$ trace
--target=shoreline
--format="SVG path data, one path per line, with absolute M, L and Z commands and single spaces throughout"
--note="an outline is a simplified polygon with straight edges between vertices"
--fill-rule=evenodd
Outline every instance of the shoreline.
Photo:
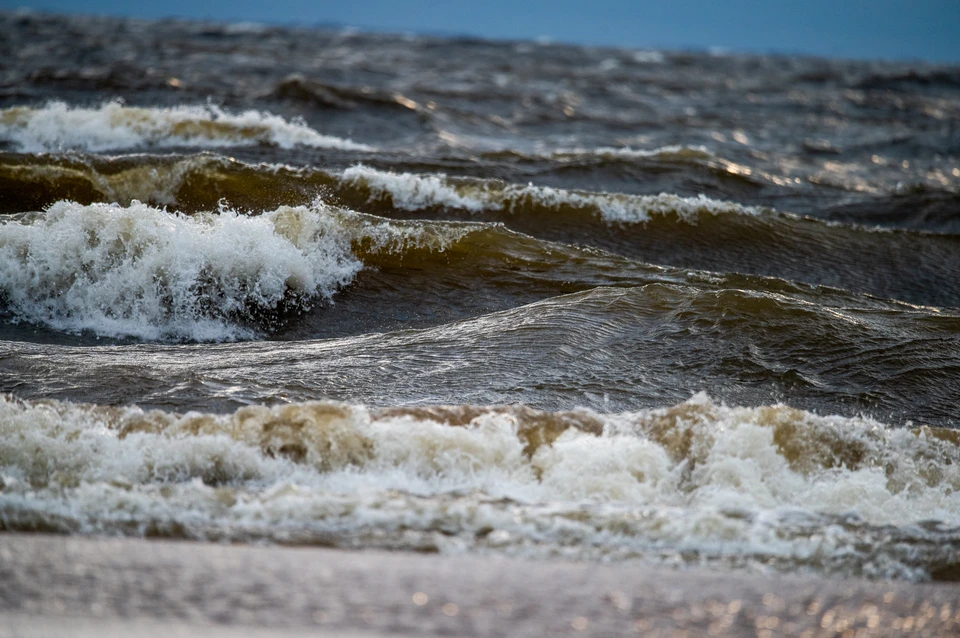
M 960 632 L 960 589 L 957 585 L 834 579 L 803 575 L 758 574 L 626 564 L 541 561 L 494 556 L 421 554 L 324 548 L 218 544 L 188 541 L 100 538 L 0 533 L 0 622 L 0 637 L 71 635 L 81 636 L 178 635 L 239 636 L 424 636 L 661 635 L 774 636 L 892 635 L 945 636 Z

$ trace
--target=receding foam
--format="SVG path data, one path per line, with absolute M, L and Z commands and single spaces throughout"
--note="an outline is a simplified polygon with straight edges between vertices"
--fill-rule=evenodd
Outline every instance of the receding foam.
M 673 562 L 713 562 L 847 575 L 925 579 L 956 556 L 960 540 L 960 449 L 950 431 L 894 429 L 864 418 L 825 417 L 779 405 L 748 408 L 718 405 L 702 394 L 680 405 L 631 413 L 603 414 L 585 410 L 548 414 L 520 406 L 496 407 L 451 406 L 369 409 L 359 405 L 325 402 L 245 407 L 231 414 L 174 413 L 60 403 L 0 400 L 0 524 L 6 529 L 54 529 L 68 532 L 146 534 L 241 540 L 256 539 L 450 551 L 496 551 L 529 556 L 561 555 L 577 559 L 653 558 Z

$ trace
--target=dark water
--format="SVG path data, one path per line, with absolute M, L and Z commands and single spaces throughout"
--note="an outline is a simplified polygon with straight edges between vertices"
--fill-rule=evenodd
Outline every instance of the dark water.
M 0 528 L 293 542 L 608 559 L 627 558 L 918 579 L 955 577 L 960 561 L 960 414 L 960 67 L 612 49 L 267 27 L 3 14 L 0 56 L 0 391 L 9 393 L 0 416 Z

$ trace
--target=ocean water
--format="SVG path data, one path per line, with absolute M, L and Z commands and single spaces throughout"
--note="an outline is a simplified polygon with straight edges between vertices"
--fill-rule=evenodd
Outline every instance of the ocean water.
M 0 338 L 0 530 L 163 537 L 613 561 L 912 580 L 960 580 L 960 67 L 765 56 L 627 50 L 239 25 L 0 14 Z

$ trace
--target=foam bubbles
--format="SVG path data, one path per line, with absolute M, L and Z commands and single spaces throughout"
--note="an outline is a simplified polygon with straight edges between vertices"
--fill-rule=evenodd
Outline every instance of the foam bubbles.
M 242 320 L 252 313 L 273 311 L 288 301 L 299 303 L 330 297 L 338 288 L 349 283 L 362 265 L 350 252 L 350 239 L 332 216 L 321 209 L 285 208 L 251 217 L 227 210 L 191 216 L 170 213 L 135 202 L 126 207 L 114 204 L 83 205 L 60 201 L 45 212 L 0 226 L 0 292 L 7 310 L 20 319 L 75 333 L 87 330 L 103 336 L 133 336 L 146 339 L 226 340 L 253 336 Z
M 359 165 L 342 171 L 341 181 L 347 184 L 364 187 L 370 191 L 371 197 L 389 196 L 394 207 L 404 210 L 418 210 L 431 207 L 445 207 L 477 213 L 484 211 L 505 211 L 516 212 L 522 209 L 531 209 L 539 211 L 558 211 L 566 208 L 586 211 L 597 215 L 609 223 L 644 223 L 652 217 L 672 214 L 692 223 L 702 214 L 716 215 L 723 214 L 760 215 L 759 209 L 728 202 L 714 200 L 702 195 L 695 197 L 686 197 L 665 193 L 654 195 L 632 195 L 612 193 L 592 193 L 532 185 L 516 185 L 477 180 L 452 180 L 443 175 L 421 175 L 383 171 Z
M 0 400 L 0 525 L 7 529 L 43 528 L 72 532 L 146 534 L 241 540 L 261 538 L 287 542 L 325 542 L 343 546 L 474 551 L 606 560 L 644 557 L 671 562 L 695 561 L 849 575 L 925 579 L 955 558 L 960 542 L 960 449 L 946 431 L 892 429 L 868 419 L 820 416 L 782 406 L 726 407 L 699 395 L 680 405 L 631 413 L 601 414 L 585 410 L 549 414 L 517 406 L 368 409 L 362 406 L 327 402 L 245 407 L 232 414 L 173 413 L 43 402 Z
M 216 106 L 179 106 L 168 108 L 125 107 L 121 102 L 112 101 L 95 108 L 71 107 L 62 102 L 51 102 L 41 108 L 15 107 L 0 111 L 0 139 L 12 140 L 22 152 L 35 152 L 79 149 L 94 152 L 108 150 L 180 146 L 218 147 L 271 144 L 285 148 L 301 146 L 350 150 L 372 150 L 367 146 L 332 136 L 321 134 L 299 121 L 288 121 L 279 116 L 253 110 L 232 114 Z
M 434 206 L 442 206 L 470 211 L 476 213 L 488 208 L 499 209 L 503 204 L 496 194 L 482 188 L 466 189 L 447 182 L 443 174 L 420 176 L 408 173 L 396 173 L 378 170 L 361 165 L 357 165 L 342 172 L 342 182 L 365 185 L 374 193 L 391 195 L 395 206 L 403 210 L 417 210 Z
M 673 160 L 710 160 L 716 158 L 703 146 L 669 145 L 653 149 L 636 149 L 627 147 L 567 148 L 554 151 L 546 155 L 547 157 L 562 159 L 577 158 L 587 156 L 614 159 L 655 159 L 668 161 Z

